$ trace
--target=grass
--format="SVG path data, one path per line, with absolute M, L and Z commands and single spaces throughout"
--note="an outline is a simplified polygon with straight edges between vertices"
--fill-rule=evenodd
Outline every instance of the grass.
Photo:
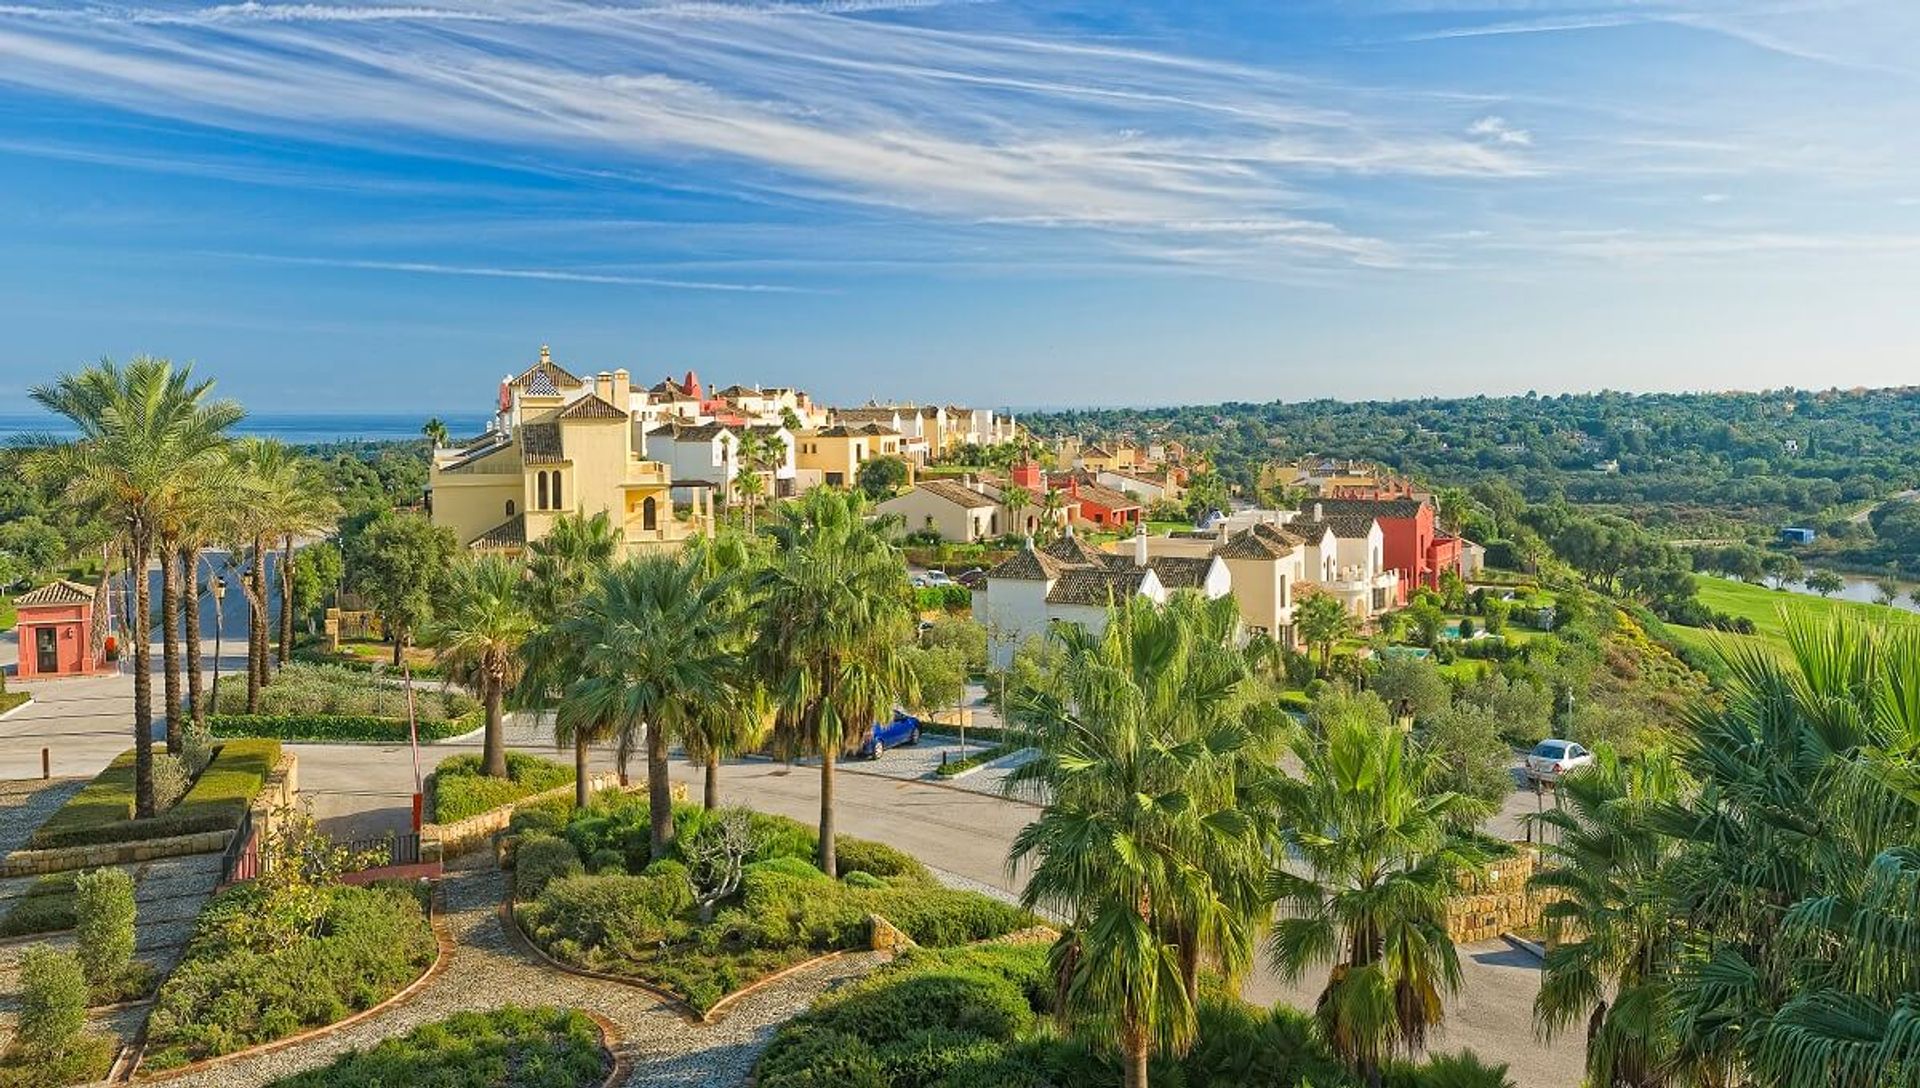
M 76 925 L 74 887 L 80 871 L 69 871 L 41 876 L 13 904 L 4 917 L 0 917 L 0 939 L 72 929 Z
M 1802 617 L 1824 623 L 1841 617 L 1874 624 L 1920 625 L 1920 614 L 1878 605 L 1788 592 L 1717 577 L 1696 577 L 1701 602 L 1713 611 L 1751 620 L 1755 626 L 1754 636 L 1668 624 L 1667 629 L 1677 639 L 1696 648 L 1710 650 L 1719 645 L 1743 645 L 1756 643 L 1773 652 L 1784 656 L 1788 651 L 1786 633 L 1788 617 Z
M 942 777 L 953 777 L 973 768 L 1018 751 L 1022 745 L 1016 742 L 1006 742 L 973 753 L 962 759 L 944 762 L 936 768 L 936 774 Z
M 35 849 L 135 841 L 235 828 L 281 755 L 277 740 L 250 739 L 225 741 L 179 803 L 150 819 L 135 820 L 135 752 L 130 750 L 114 760 L 35 831 L 28 844 Z
M 449 823 L 483 813 L 545 791 L 572 784 L 576 778 L 573 766 L 516 752 L 507 754 L 508 777 L 503 779 L 482 775 L 479 754 L 454 755 L 442 762 L 430 777 L 428 791 L 431 800 L 428 819 L 435 823 Z
M 34 1054 L 12 1049 L 0 1054 L 0 1088 L 59 1088 L 67 1085 L 93 1083 L 105 1078 L 117 1049 L 114 1040 L 105 1035 L 88 1032 L 76 1036 L 52 1055 Z
M 29 693 L 23 692 L 16 692 L 0 691 L 0 715 L 30 701 L 31 697 Z
M 459 1085 L 465 1088 L 588 1088 L 601 1082 L 612 1064 L 593 1019 L 578 1010 L 508 1006 L 484 1012 L 462 1011 L 449 1019 L 424 1025 L 401 1037 L 386 1039 L 369 1051 L 349 1053 L 329 1065 L 274 1081 L 268 1088 L 362 1088 L 369 1085 Z

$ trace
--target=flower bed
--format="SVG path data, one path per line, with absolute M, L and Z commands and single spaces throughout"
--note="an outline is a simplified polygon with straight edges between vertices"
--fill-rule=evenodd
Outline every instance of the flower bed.
M 402 744 L 410 740 L 409 724 L 405 718 L 308 714 L 292 715 L 235 715 L 211 715 L 208 720 L 209 732 L 218 737 L 264 737 L 293 742 L 364 742 Z M 484 711 L 476 710 L 457 718 L 421 719 L 417 722 L 418 739 L 428 742 L 443 740 L 469 733 L 484 726 Z
M 576 812 L 560 836 L 529 833 L 515 847 L 517 919 L 531 940 L 556 960 L 591 971 L 627 976 L 670 991 L 704 1014 L 725 996 L 785 967 L 831 951 L 868 947 L 872 916 L 881 916 L 922 945 L 959 945 L 1021 928 L 1033 921 L 1025 912 L 985 896 L 943 888 L 912 858 L 880 844 L 845 838 L 838 843 L 843 879 L 835 881 L 813 866 L 814 834 L 796 821 L 749 813 L 752 843 L 737 890 L 717 902 L 710 921 L 701 922 L 683 856 L 648 862 L 645 800 L 623 799 Z M 697 808 L 676 810 L 677 841 L 686 844 L 715 824 L 717 818 Z
M 225 740 L 178 804 L 150 819 L 135 820 L 135 751 L 124 752 L 48 819 L 30 838 L 29 847 L 39 849 L 131 842 L 236 828 L 249 805 L 260 792 L 281 755 L 279 741 L 271 739 Z
M 508 777 L 500 778 L 481 774 L 481 757 L 475 754 L 456 755 L 442 761 L 430 777 L 427 791 L 430 801 L 428 820 L 441 824 L 454 822 L 575 782 L 574 766 L 516 752 L 507 752 Z
M 408 714 L 407 691 L 401 684 L 383 681 L 347 667 L 294 662 L 282 667 L 260 694 L 259 714 L 272 717 L 316 717 L 405 720 Z M 425 684 L 414 685 L 414 715 L 422 722 L 455 719 L 472 713 L 478 706 L 477 701 L 462 691 Z M 214 706 L 214 716 L 242 715 L 246 712 L 246 686 L 223 681 Z
M 456 1085 L 462 1088 L 587 1088 L 602 1083 L 613 1065 L 596 1022 L 578 1010 L 509 1006 L 485 1012 L 461 1012 L 446 1020 L 423 1025 L 404 1036 L 383 1041 L 369 1051 L 349 1053 L 327 1066 L 273 1081 L 269 1088 L 362 1088 L 369 1085 Z
M 148 1026 L 148 1049 L 142 1068 L 160 1070 L 257 1045 L 343 1019 L 386 1000 L 418 978 L 434 961 L 438 949 L 419 890 L 391 883 L 360 887 L 330 885 L 310 887 L 296 900 L 273 905 L 259 884 L 246 884 L 227 890 L 207 905 L 183 958 L 159 990 Z

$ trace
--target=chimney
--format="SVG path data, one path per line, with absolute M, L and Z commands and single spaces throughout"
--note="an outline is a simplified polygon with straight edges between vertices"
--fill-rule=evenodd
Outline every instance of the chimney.
M 1148 548 L 1148 540 L 1145 523 L 1140 523 L 1135 534 L 1135 551 L 1134 558 L 1136 566 L 1143 567 L 1147 566 L 1149 561 Z
M 612 395 L 609 399 L 623 411 L 630 411 L 631 393 L 631 386 L 630 373 L 624 369 L 617 369 L 612 372 Z
M 1323 520 L 1323 505 L 1316 501 L 1313 506 L 1313 520 L 1318 522 Z
M 599 398 L 611 402 L 613 391 L 613 377 L 611 373 L 603 370 L 596 374 L 594 380 L 594 392 Z

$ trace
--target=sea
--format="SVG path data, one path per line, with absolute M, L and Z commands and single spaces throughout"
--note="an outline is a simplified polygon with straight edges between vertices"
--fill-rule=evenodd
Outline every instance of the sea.
M 237 434 L 277 438 L 290 444 L 308 444 L 342 442 L 383 442 L 421 439 L 424 421 L 437 416 L 447 427 L 450 437 L 457 439 L 478 434 L 485 426 L 487 419 L 471 412 L 444 412 L 422 411 L 383 413 L 249 413 L 232 432 Z M 43 412 L 0 411 L 0 444 L 35 435 L 67 436 L 74 432 L 63 419 Z

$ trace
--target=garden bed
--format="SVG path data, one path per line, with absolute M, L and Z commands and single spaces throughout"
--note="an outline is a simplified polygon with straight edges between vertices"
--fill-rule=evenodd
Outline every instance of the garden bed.
M 1004 742 L 994 746 L 973 752 L 964 758 L 941 763 L 934 772 L 937 776 L 945 778 L 956 777 L 1021 750 L 1024 745 L 1018 742 Z
M 881 844 L 842 838 L 837 845 L 843 878 L 836 881 L 814 867 L 815 834 L 799 822 L 750 812 L 741 815 L 752 831 L 738 889 L 718 901 L 710 922 L 700 921 L 684 852 L 650 863 L 644 797 L 602 802 L 574 814 L 557 835 L 538 833 L 527 820 L 514 850 L 517 922 L 533 944 L 559 963 L 601 974 L 624 977 L 670 992 L 703 1016 L 725 997 L 794 964 L 836 951 L 869 947 L 873 917 L 882 917 L 922 945 L 956 945 L 1006 933 L 1032 923 L 1031 915 L 985 895 L 942 888 L 916 860 Z M 684 846 L 713 831 L 720 817 L 685 806 L 675 813 L 677 842 Z
M 474 754 L 456 755 L 442 761 L 429 777 L 426 790 L 428 821 L 439 824 L 451 823 L 511 804 L 528 797 L 575 783 L 574 766 L 516 752 L 507 752 L 506 757 L 508 777 L 500 778 L 481 774 L 481 756 Z
M 332 885 L 311 887 L 295 905 L 311 917 L 288 918 L 286 906 L 268 911 L 267 891 L 252 882 L 231 888 L 209 903 L 180 962 L 160 988 L 150 1020 L 142 1070 L 159 1071 L 237 1051 L 339 1021 L 383 1003 L 416 981 L 435 961 L 438 949 L 421 890 L 410 885 L 379 884 L 363 887 Z
M 341 666 L 293 663 L 282 668 L 260 694 L 260 713 L 247 715 L 245 686 L 223 684 L 208 725 L 211 732 L 220 737 L 269 737 L 285 741 L 405 743 L 410 737 L 407 688 Z M 413 714 L 421 740 L 435 741 L 470 733 L 484 724 L 483 711 L 476 700 L 462 691 L 418 684 L 413 688 Z
M 31 693 L 24 692 L 11 692 L 0 689 L 0 716 L 5 714 L 32 701 Z
M 461 1012 L 446 1020 L 424 1025 L 401 1037 L 384 1040 L 369 1051 L 349 1053 L 329 1065 L 274 1081 L 268 1088 L 362 1088 L 369 1085 L 457 1085 L 461 1088 L 591 1088 L 604 1082 L 614 1066 L 599 1024 L 579 1010 L 509 1006 L 485 1012 Z
M 249 805 L 261 791 L 282 753 L 277 739 L 238 739 L 222 742 L 210 762 L 176 805 L 150 819 L 135 820 L 135 751 L 124 752 L 62 806 L 29 838 L 29 848 L 42 849 L 134 842 L 237 828 Z
M 46 875 L 35 880 L 21 896 L 17 897 L 0 921 L 0 939 L 4 939 L 69 930 L 75 926 L 75 883 L 80 871 L 66 871 Z

